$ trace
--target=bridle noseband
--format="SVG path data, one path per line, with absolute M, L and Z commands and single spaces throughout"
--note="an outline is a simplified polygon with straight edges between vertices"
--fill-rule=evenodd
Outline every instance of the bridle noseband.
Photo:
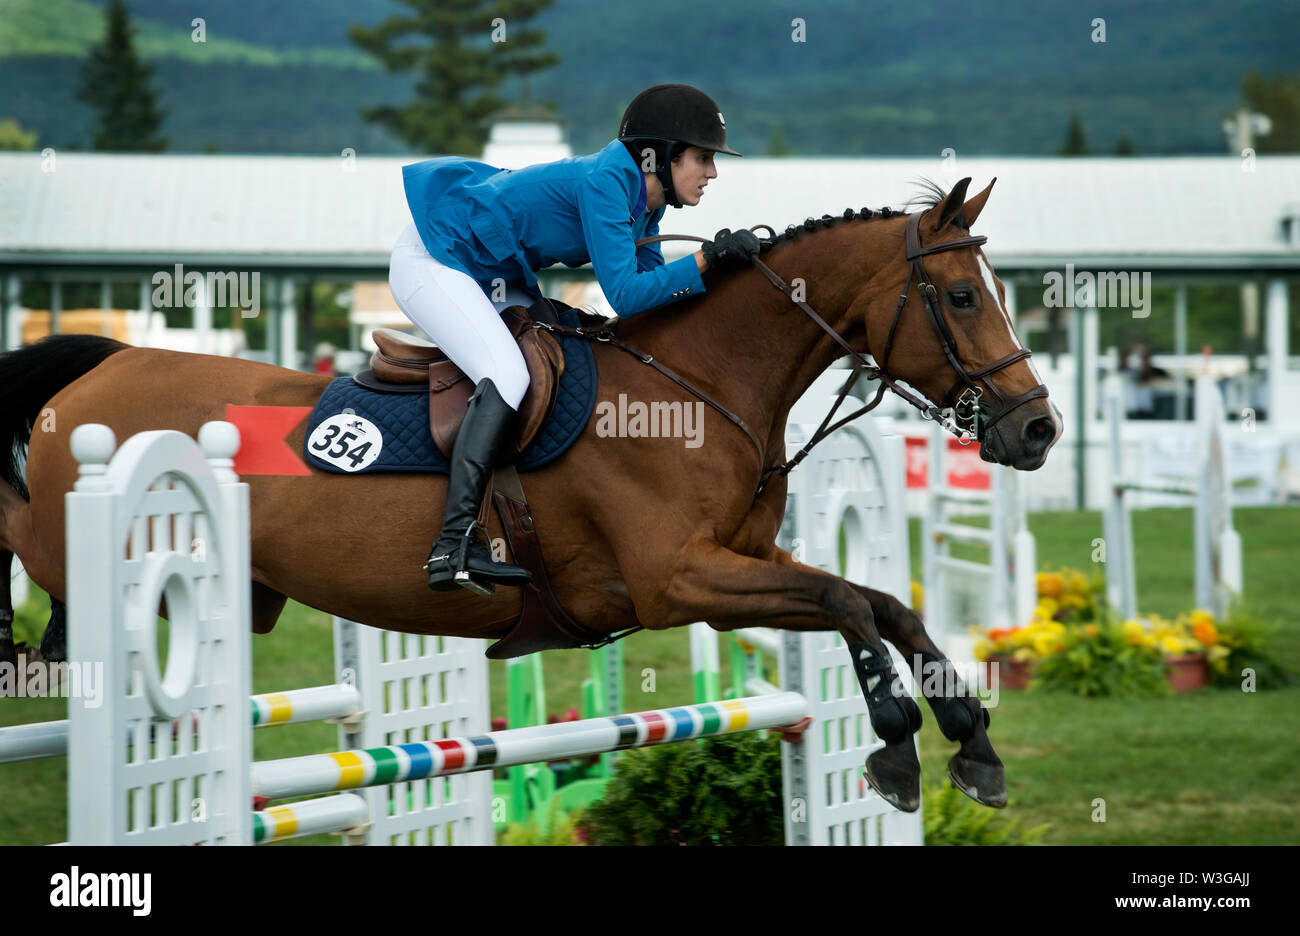
M 915 278 L 932 327 L 946 357 L 957 376 L 956 382 L 939 402 L 939 410 L 951 412 L 956 434 L 971 437 L 964 444 L 981 439 L 982 389 L 974 383 L 1032 355 L 1029 349 L 1021 348 L 987 365 L 968 371 L 957 356 L 955 339 L 942 313 L 937 291 L 924 268 L 922 257 L 960 248 L 981 246 L 987 242 L 986 236 L 967 236 L 928 246 L 921 245 L 919 233 L 920 214 L 909 216 L 905 236 L 905 256 L 910 264 L 910 270 L 889 331 L 879 371 L 884 375 L 892 351 L 894 336 L 907 300 L 911 282 Z M 1048 396 L 1047 388 L 1042 384 L 1008 400 L 990 379 L 984 379 L 985 384 L 998 401 L 998 407 L 982 427 L 984 433 L 1018 406 L 1031 400 Z M 924 406 L 918 406 L 927 417 L 931 415 Z

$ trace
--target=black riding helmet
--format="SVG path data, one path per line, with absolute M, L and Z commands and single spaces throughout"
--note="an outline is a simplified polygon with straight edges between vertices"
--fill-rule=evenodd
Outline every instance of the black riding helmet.
M 628 106 L 621 120 L 618 139 L 626 145 L 634 160 L 641 164 L 644 144 L 654 144 L 655 160 L 654 172 L 662 184 L 667 202 L 675 207 L 683 207 L 672 183 L 671 162 L 681 151 L 690 146 L 737 156 L 742 156 L 727 146 L 725 122 L 717 104 L 707 95 L 692 86 L 680 84 L 665 84 L 652 87 L 638 94 Z

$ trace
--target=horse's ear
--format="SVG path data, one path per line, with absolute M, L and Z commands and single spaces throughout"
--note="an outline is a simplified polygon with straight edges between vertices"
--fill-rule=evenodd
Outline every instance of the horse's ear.
M 943 229 L 962 213 L 965 201 L 966 192 L 971 181 L 971 177 L 966 177 L 957 182 L 945 199 L 934 212 L 931 230 L 936 231 Z
M 996 180 L 995 176 L 987 187 L 964 204 L 963 212 L 966 229 L 971 229 L 986 203 Z

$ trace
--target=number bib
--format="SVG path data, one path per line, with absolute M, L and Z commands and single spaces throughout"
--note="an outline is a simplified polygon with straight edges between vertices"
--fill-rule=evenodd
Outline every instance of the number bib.
M 308 448 L 319 458 L 347 472 L 360 471 L 371 465 L 378 457 L 382 450 L 383 444 L 382 434 L 376 425 L 363 417 L 351 414 L 337 414 L 327 418 L 319 424 L 308 439 Z

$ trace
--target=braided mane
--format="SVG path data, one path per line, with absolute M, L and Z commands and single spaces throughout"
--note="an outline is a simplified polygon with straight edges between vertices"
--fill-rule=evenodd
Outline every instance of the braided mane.
M 773 246 L 793 240 L 801 234 L 830 227 L 840 222 L 863 221 L 894 218 L 904 216 L 908 212 L 895 210 L 887 207 L 877 210 L 864 207 L 855 211 L 851 208 L 845 210 L 842 215 L 834 216 L 825 214 L 819 218 L 808 217 L 801 225 L 790 225 L 770 242 Z M 947 198 L 948 192 L 930 179 L 921 179 L 916 183 L 922 190 L 906 202 L 907 207 L 916 206 L 927 208 L 938 206 Z

